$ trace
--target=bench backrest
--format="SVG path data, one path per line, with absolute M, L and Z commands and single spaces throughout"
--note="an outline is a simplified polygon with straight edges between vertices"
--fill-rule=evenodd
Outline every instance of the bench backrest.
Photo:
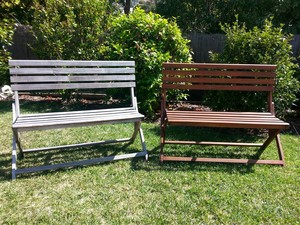
M 262 91 L 273 92 L 275 87 L 276 67 L 275 65 L 245 64 L 224 64 L 202 63 L 163 63 L 163 89 L 204 90 L 221 90 L 244 91 Z
M 15 100 L 16 116 L 20 114 L 19 96 L 19 91 L 23 92 L 34 91 L 48 91 L 55 90 L 78 89 L 93 89 L 126 88 L 130 88 L 131 104 L 131 108 L 137 109 L 137 102 L 134 94 L 135 80 L 135 61 L 84 61 L 62 60 L 9 60 L 11 87 L 15 94 Z
M 47 90 L 70 89 L 84 89 L 107 88 L 114 88 L 135 87 L 135 65 L 134 61 L 86 61 L 52 60 L 10 60 L 9 62 L 11 78 L 11 86 L 13 91 L 30 91 Z
M 272 93 L 275 89 L 276 79 L 275 81 L 276 75 L 275 71 L 276 69 L 276 65 L 259 64 L 228 64 L 206 63 L 163 63 L 163 82 L 162 86 L 163 96 L 163 101 L 166 101 L 166 91 L 175 89 L 184 90 L 217 90 L 240 91 L 252 91 L 256 92 L 260 91 L 268 93 L 268 107 L 270 111 L 274 111 L 273 106 Z

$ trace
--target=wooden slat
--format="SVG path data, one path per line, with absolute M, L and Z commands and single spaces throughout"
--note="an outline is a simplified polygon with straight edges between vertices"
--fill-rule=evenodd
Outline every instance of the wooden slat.
M 240 85 L 196 85 L 189 85 L 171 84 L 163 84 L 162 87 L 164 89 L 169 89 L 188 90 L 222 90 L 241 91 L 264 91 L 269 92 L 274 91 L 275 88 L 272 86 L 260 86 Z
M 135 73 L 135 69 L 133 68 L 10 68 L 10 74 L 15 75 L 35 75 L 46 74 L 50 75 L 50 74 L 54 75 L 67 74 L 131 74 Z
M 61 114 L 49 113 L 49 116 L 46 112 L 42 115 L 37 114 L 33 115 L 26 115 L 20 116 L 14 124 L 26 124 L 24 125 L 31 124 L 52 123 L 61 122 L 61 121 L 65 122 L 65 120 L 76 121 L 81 121 L 90 119 L 93 120 L 101 120 L 118 119 L 126 117 L 135 118 L 143 118 L 143 116 L 135 111 L 135 110 L 120 112 L 114 111 L 116 112 L 112 112 L 102 113 L 100 109 L 99 112 L 95 112 L 90 113 L 88 109 L 80 114 L 79 114 L 75 112 L 71 112 L 63 114 L 63 117 Z
M 276 65 L 246 64 L 231 64 L 199 63 L 164 63 L 163 78 L 163 83 L 162 88 L 165 89 L 194 90 L 220 90 L 243 91 L 255 91 L 274 92 L 276 82 L 275 79 L 276 75 L 275 73 Z
M 101 76 L 97 75 L 87 75 L 83 76 L 73 75 L 71 76 L 11 76 L 11 82 L 14 83 L 31 83 L 52 82 L 74 82 L 74 81 L 78 82 L 82 81 L 86 82 L 101 81 L 134 81 L 136 76 L 132 75 L 105 75 Z
M 274 70 L 276 69 L 276 65 L 268 64 L 232 64 L 212 63 L 163 63 L 163 68 L 202 68 L 221 69 L 248 69 L 252 70 L 256 69 L 265 70 Z
M 43 67 L 48 66 L 72 66 L 91 67 L 95 66 L 99 67 L 103 66 L 118 67 L 131 67 L 135 66 L 135 62 L 133 61 L 94 61 L 74 60 L 9 60 L 9 66 L 26 66 L 30 67 L 37 66 Z
M 232 112 L 214 111 L 174 111 L 169 110 L 165 111 L 169 114 L 169 113 L 174 114 L 187 114 L 191 115 L 196 114 L 218 116 L 223 116 L 221 117 L 229 116 L 229 117 L 233 116 L 237 116 L 242 117 L 240 116 L 253 117 L 263 117 L 261 116 L 270 117 L 274 117 L 274 115 L 269 112 Z
M 203 70 L 188 70 L 184 69 L 186 70 L 164 70 L 162 71 L 163 75 L 167 76 L 184 75 L 203 76 L 232 76 L 237 77 L 235 76 L 248 77 L 261 77 L 272 78 L 276 77 L 276 73 L 273 71 L 260 71 L 246 70 L 242 71 L 230 70 L 223 71 L 225 70 L 207 70 L 209 69 Z
M 133 112 L 137 112 L 135 108 L 133 107 L 122 107 L 120 108 L 115 108 L 103 109 L 85 110 L 74 111 L 58 112 L 36 113 L 38 114 L 23 114 L 18 117 L 23 119 L 23 117 L 27 117 L 26 118 L 30 117 L 35 120 L 36 118 L 43 117 L 65 117 L 69 115 L 70 116 L 75 116 L 86 115 L 86 113 L 96 115 L 103 115 L 111 113 L 121 114 L 122 113 Z
M 84 126 L 88 126 L 100 124 L 112 123 L 129 122 L 140 121 L 145 117 L 139 113 L 133 108 L 130 110 L 125 107 L 123 111 L 122 109 L 109 111 L 109 109 L 103 110 L 92 110 L 64 112 L 53 113 L 31 114 L 28 115 L 24 114 L 17 118 L 17 120 L 13 123 L 12 128 L 16 129 L 20 132 L 30 130 L 36 130 L 51 129 L 73 127 Z
M 185 77 L 163 77 L 163 82 L 165 83 L 169 83 L 173 82 L 176 83 L 180 82 L 189 83 L 196 83 L 215 84 L 251 84 L 256 85 L 261 84 L 275 85 L 275 80 L 273 79 L 254 79 L 238 78 L 240 79 L 234 78 L 199 78 L 191 77 L 193 78 Z
M 269 113 L 242 113 L 234 112 L 236 113 L 224 112 L 212 112 L 190 111 L 167 111 L 168 123 L 173 125 L 192 126 L 215 127 L 240 128 L 253 128 L 276 129 L 285 129 L 289 127 L 289 124 L 277 118 L 273 115 Z
M 105 83 L 67 83 L 59 84 L 61 83 L 56 84 L 52 83 L 34 84 L 12 84 L 11 86 L 12 90 L 17 91 L 15 90 L 22 91 L 45 90 L 50 90 L 71 89 L 88 89 L 109 88 L 124 88 L 135 87 L 135 82 L 107 82 Z

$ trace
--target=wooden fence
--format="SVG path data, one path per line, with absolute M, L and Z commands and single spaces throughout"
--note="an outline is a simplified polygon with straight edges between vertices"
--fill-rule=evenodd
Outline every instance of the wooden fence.
M 190 45 L 193 52 L 193 62 L 210 62 L 209 55 L 209 51 L 217 52 L 218 53 L 222 52 L 224 46 L 225 36 L 224 34 L 210 34 L 192 33 L 187 36 L 187 39 L 191 40 Z M 17 27 L 14 37 L 14 43 L 9 50 L 11 51 L 13 59 L 36 59 L 29 46 L 34 40 L 33 36 L 30 31 L 30 26 L 23 26 L 21 25 Z M 300 35 L 295 35 L 293 40 L 291 42 L 293 49 L 293 53 L 295 57 L 299 57 L 300 55 Z M 298 58 L 298 62 L 300 63 L 300 59 Z

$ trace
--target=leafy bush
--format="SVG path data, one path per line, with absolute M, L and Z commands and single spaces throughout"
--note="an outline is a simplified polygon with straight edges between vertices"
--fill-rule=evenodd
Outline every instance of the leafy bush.
M 293 36 L 283 34 L 282 27 L 273 27 L 272 21 L 266 20 L 263 29 L 255 27 L 251 30 L 247 30 L 245 25 L 239 25 L 237 20 L 232 26 L 226 24 L 221 28 L 226 34 L 227 39 L 226 40 L 224 50 L 221 54 L 211 54 L 212 61 L 217 62 L 230 63 L 277 64 L 277 80 L 276 89 L 274 93 L 274 100 L 278 116 L 283 116 L 286 114 L 286 110 L 291 107 L 296 98 L 296 94 L 299 90 L 299 82 L 294 76 L 298 66 L 292 56 L 292 47 L 289 43 L 292 37 Z M 262 95 L 258 96 L 258 93 L 228 93 L 220 92 L 217 94 L 211 94 L 207 95 L 207 101 L 215 108 L 219 109 L 223 108 L 246 111 L 266 109 Z M 249 102 L 255 102 L 251 106 Z M 249 97 L 254 99 L 249 101 Z
M 14 28 L 12 24 L 14 23 L 8 19 L 2 19 L 4 20 L 0 21 L 0 43 L 1 47 L 0 52 L 0 86 L 4 85 L 9 83 L 8 63 L 8 61 L 10 58 L 10 54 L 7 49 L 7 45 L 8 46 L 12 44 L 12 40 Z
M 0 6 L 0 86 L 7 84 L 9 84 L 8 59 L 9 60 L 11 56 L 11 55 L 7 48 L 8 46 L 12 45 L 13 39 L 15 14 L 12 8 L 20 4 L 20 2 L 16 0 L 12 0 L 10 1 L 1 1 Z
M 134 60 L 136 63 L 137 95 L 139 102 L 139 109 L 148 116 L 153 116 L 155 112 L 159 107 L 160 97 L 160 91 L 162 74 L 161 73 L 162 63 L 168 61 L 187 62 L 191 60 L 189 48 L 187 45 L 189 41 L 183 38 L 180 30 L 175 22 L 166 20 L 159 15 L 154 13 L 146 13 L 141 8 L 136 8 L 130 15 L 122 15 L 114 19 L 111 24 L 107 41 L 106 52 L 108 59 L 121 60 Z M 176 97 L 181 98 L 180 94 Z
M 46 0 L 44 5 L 36 4 L 34 18 L 32 24 L 34 34 L 36 38 L 36 42 L 33 46 L 33 51 L 38 58 L 43 59 L 85 59 L 87 60 L 94 59 L 100 58 L 99 51 L 106 28 L 109 15 L 109 2 L 105 0 L 86 0 L 82 1 L 72 0 Z

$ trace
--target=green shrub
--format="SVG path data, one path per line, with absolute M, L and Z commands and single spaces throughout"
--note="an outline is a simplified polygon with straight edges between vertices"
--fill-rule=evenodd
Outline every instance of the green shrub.
M 14 15 L 12 11 L 11 13 L 11 10 L 14 6 L 19 4 L 19 2 L 17 1 L 5 1 L 0 3 L 0 86 L 7 84 L 9 84 L 8 59 L 9 60 L 11 56 L 11 55 L 7 48 L 8 46 L 12 45 L 13 40 L 14 28 Z
M 9 84 L 9 78 L 8 65 L 8 61 L 10 58 L 10 54 L 7 49 L 7 45 L 8 46 L 12 44 L 12 40 L 14 29 L 12 21 L 11 21 L 7 19 L 2 19 L 4 20 L 0 21 L 0 43 L 1 47 L 0 52 L 0 86 L 2 86 L 5 84 Z
M 273 27 L 271 20 L 266 20 L 263 29 L 260 29 L 256 27 L 248 31 L 245 25 L 239 25 L 237 20 L 232 26 L 226 24 L 221 28 L 226 34 L 227 39 L 226 40 L 224 50 L 221 54 L 211 54 L 211 59 L 215 62 L 230 63 L 277 64 L 277 80 L 276 89 L 274 93 L 274 100 L 277 114 L 282 117 L 286 114 L 286 110 L 290 108 L 296 99 L 296 94 L 299 90 L 299 82 L 294 76 L 298 66 L 292 56 L 292 47 L 289 42 L 293 36 L 283 34 L 282 27 Z M 257 93 L 230 93 L 218 92 L 220 93 L 206 95 L 207 99 L 211 106 L 218 109 L 230 109 L 246 111 L 266 110 L 264 102 L 263 96 Z M 254 104 L 249 105 L 249 102 L 254 102 Z M 254 99 L 249 101 L 249 97 Z
M 33 28 L 33 32 L 36 38 L 35 44 L 32 46 L 34 54 L 41 59 L 85 59 L 88 60 L 100 58 L 99 51 L 107 25 L 108 18 L 110 14 L 109 9 L 109 2 L 105 0 L 85 0 L 81 1 L 73 0 L 46 0 L 44 5 L 36 4 L 35 8 L 34 18 L 32 24 Z
M 189 41 L 187 39 L 183 38 L 180 30 L 175 22 L 166 20 L 159 15 L 154 13 L 146 13 L 141 8 L 136 8 L 131 14 L 118 16 L 113 20 L 110 27 L 110 31 L 108 36 L 106 49 L 107 59 L 122 60 L 133 60 L 136 62 L 137 96 L 140 110 L 148 116 L 153 116 L 155 112 L 159 107 L 160 101 L 161 73 L 162 63 L 168 61 L 187 62 L 191 60 L 189 48 L 187 45 Z M 183 97 L 178 92 L 178 98 Z

